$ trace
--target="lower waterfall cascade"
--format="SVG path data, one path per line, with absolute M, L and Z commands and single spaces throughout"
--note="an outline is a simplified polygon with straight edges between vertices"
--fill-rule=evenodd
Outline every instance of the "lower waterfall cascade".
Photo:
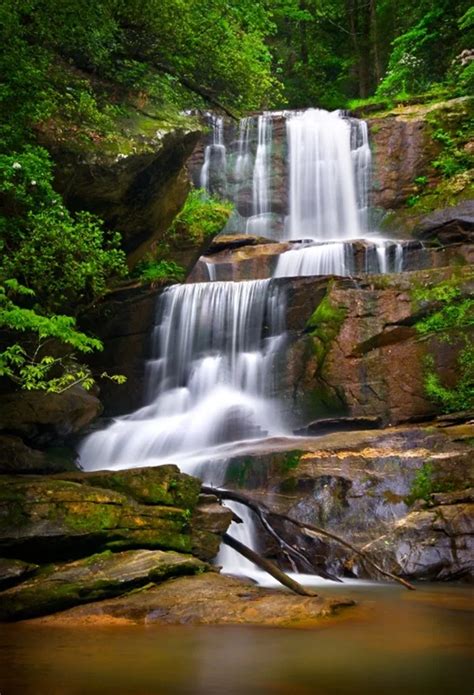
M 152 358 L 146 366 L 146 404 L 132 414 L 117 418 L 108 428 L 91 434 L 80 447 L 81 464 L 85 469 L 104 468 L 115 469 L 175 463 L 185 472 L 195 474 L 204 481 L 222 485 L 227 458 L 245 443 L 277 436 L 291 436 L 295 424 L 286 422 L 275 394 L 278 361 L 285 358 L 285 290 L 279 282 L 271 278 L 236 282 L 221 282 L 215 264 L 207 263 L 209 282 L 172 286 L 159 296 L 153 333 Z M 290 241 L 294 247 L 280 255 L 273 273 L 274 278 L 321 275 L 353 275 L 356 243 L 364 244 L 364 273 L 400 272 L 403 268 L 403 244 L 376 235 L 368 229 L 368 195 L 371 161 L 366 123 L 342 114 L 312 109 L 301 111 L 242 119 L 233 160 L 226 145 L 223 118 L 209 116 L 213 136 L 206 148 L 198 183 L 211 192 L 215 181 L 242 180 L 251 177 L 251 202 L 248 219 L 244 220 L 245 232 Z M 273 120 L 285 120 L 288 158 L 288 208 L 275 233 L 271 189 Z M 255 574 L 253 565 L 226 548 L 217 559 L 231 573 Z M 250 513 L 239 511 L 246 524 L 232 524 L 230 533 L 255 548 L 256 540 Z

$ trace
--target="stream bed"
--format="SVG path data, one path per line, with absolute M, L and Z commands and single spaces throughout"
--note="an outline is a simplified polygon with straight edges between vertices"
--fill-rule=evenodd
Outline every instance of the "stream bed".
M 0 634 L 0 695 L 89 695 L 114 693 L 126 695 L 390 695 L 471 695 L 474 685 L 472 650 L 474 623 L 473 589 L 465 585 L 420 585 L 415 593 L 396 586 L 358 582 L 329 588 L 327 583 L 319 587 L 320 593 L 334 596 L 339 592 L 358 600 L 357 606 L 323 622 L 319 628 L 304 630 L 263 628 L 243 626 L 216 627 L 202 626 L 128 626 L 61 628 L 29 624 L 3 625 Z

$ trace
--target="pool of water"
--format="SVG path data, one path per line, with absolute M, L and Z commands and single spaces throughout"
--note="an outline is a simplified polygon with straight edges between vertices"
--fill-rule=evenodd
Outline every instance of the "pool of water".
M 474 676 L 472 662 L 473 625 L 473 591 L 468 586 L 422 585 L 414 593 L 397 586 L 377 585 L 351 585 L 344 587 L 320 588 L 320 593 L 335 595 L 338 591 L 356 599 L 359 604 L 334 619 L 327 619 L 317 629 L 295 630 L 241 627 L 147 626 L 68 629 L 27 624 L 0 625 L 0 695 L 90 695 L 116 693 L 122 695 L 405 695 L 471 695 L 474 690 Z

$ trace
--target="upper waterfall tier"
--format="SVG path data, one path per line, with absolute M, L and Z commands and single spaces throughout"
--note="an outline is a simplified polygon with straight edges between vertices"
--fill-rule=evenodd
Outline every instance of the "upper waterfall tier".
M 223 129 L 222 119 L 209 116 L 212 129 L 211 140 L 205 150 L 204 161 L 196 182 L 211 192 L 225 196 L 235 203 L 236 211 L 228 226 L 227 231 L 245 232 L 280 240 L 289 239 L 341 240 L 359 238 L 368 230 L 368 191 L 371 159 L 366 122 L 345 116 L 342 112 L 328 112 L 317 108 L 299 112 L 278 112 L 242 119 L 237 133 L 230 128 Z

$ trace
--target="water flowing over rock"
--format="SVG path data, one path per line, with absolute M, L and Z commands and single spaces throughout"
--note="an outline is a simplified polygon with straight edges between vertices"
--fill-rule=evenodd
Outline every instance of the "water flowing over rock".
M 371 156 L 366 123 L 343 114 L 311 109 L 302 112 L 268 113 L 242 120 L 236 133 L 219 116 L 207 115 L 212 130 L 199 174 L 199 184 L 211 192 L 231 198 L 237 206 L 221 240 L 215 241 L 183 286 L 168 288 L 158 299 L 151 356 L 146 365 L 146 398 L 144 406 L 112 423 L 108 429 L 92 434 L 81 446 L 81 462 L 89 469 L 153 466 L 172 461 L 206 481 L 223 482 L 228 460 L 238 450 L 251 453 L 261 442 L 292 437 L 293 431 L 323 417 L 376 418 L 378 423 L 395 423 L 432 415 L 437 411 L 424 394 L 423 361 L 434 340 L 417 343 L 413 326 L 419 314 L 410 297 L 410 282 L 402 271 L 439 265 L 446 259 L 416 241 L 388 239 L 370 227 L 369 202 Z M 257 528 L 251 514 L 239 508 L 231 507 L 245 522 L 231 531 L 255 548 Z M 435 349 L 439 365 L 449 376 L 458 352 L 449 357 L 439 344 Z M 227 569 L 244 568 L 227 550 L 219 558 Z M 392 358 L 406 365 L 404 376 L 385 366 Z M 448 275 L 433 272 L 422 279 L 429 284 Z M 350 276 L 344 280 L 326 279 L 327 275 Z
M 272 403 L 266 399 L 271 388 L 272 367 L 283 332 L 283 298 L 278 286 L 268 281 L 254 281 L 246 283 L 216 283 L 177 286 L 166 290 L 160 298 L 154 335 L 154 355 L 148 366 L 147 388 L 148 392 L 147 405 L 130 415 L 115 422 L 108 430 L 94 434 L 86 441 L 81 450 L 81 461 L 87 468 L 102 467 L 123 467 L 179 460 L 183 467 L 189 466 L 188 458 L 200 453 L 206 457 L 208 449 L 230 441 L 264 436 L 283 430 Z

